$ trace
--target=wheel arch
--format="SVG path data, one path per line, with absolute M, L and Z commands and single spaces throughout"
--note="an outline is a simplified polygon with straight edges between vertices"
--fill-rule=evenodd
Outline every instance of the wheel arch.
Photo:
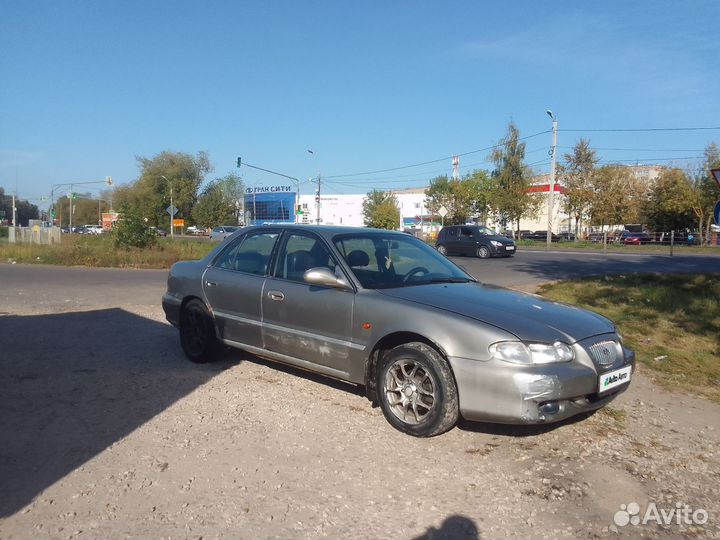
M 378 340 L 371 350 L 366 362 L 365 371 L 365 383 L 366 395 L 371 401 L 375 402 L 377 398 L 375 382 L 377 371 L 381 359 L 387 352 L 400 345 L 413 342 L 420 342 L 425 344 L 435 350 L 447 362 L 454 379 L 455 375 L 448 360 L 448 356 L 442 347 L 432 340 L 420 334 L 409 331 L 397 331 L 389 334 Z

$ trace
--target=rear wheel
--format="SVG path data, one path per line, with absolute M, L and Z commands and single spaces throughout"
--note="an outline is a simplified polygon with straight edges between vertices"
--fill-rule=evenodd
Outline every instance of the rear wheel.
M 477 256 L 482 259 L 486 259 L 490 257 L 491 255 L 490 249 L 486 246 L 483 245 L 478 248 L 477 252 Z
M 437 247 L 437 251 L 441 254 L 445 256 L 447 255 L 447 251 L 446 247 L 442 245 L 438 245 Z
M 384 356 L 377 377 L 378 400 L 387 421 L 397 429 L 408 434 L 419 437 L 428 437 L 441 434 L 451 429 L 457 422 L 459 415 L 458 394 L 453 375 L 447 362 L 432 347 L 420 342 L 414 342 L 395 347 Z
M 204 303 L 197 299 L 193 299 L 186 304 L 181 312 L 179 328 L 181 345 L 184 352 L 188 359 L 196 363 L 203 363 L 213 360 L 219 351 L 220 343 L 216 336 L 214 322 Z

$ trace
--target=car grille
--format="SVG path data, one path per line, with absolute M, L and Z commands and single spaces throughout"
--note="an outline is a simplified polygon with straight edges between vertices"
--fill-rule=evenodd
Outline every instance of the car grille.
M 621 353 L 619 345 L 616 341 L 600 341 L 602 342 L 595 343 L 589 346 L 589 350 L 592 358 L 595 362 L 601 366 L 607 366 L 611 365 L 619 358 Z

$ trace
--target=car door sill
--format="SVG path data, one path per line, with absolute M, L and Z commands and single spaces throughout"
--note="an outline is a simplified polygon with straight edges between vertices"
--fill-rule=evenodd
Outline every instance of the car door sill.
M 261 357 L 287 364 L 309 371 L 316 372 L 327 376 L 345 381 L 350 381 L 349 373 L 294 357 L 252 346 L 226 339 L 222 339 L 226 345 L 248 351 Z

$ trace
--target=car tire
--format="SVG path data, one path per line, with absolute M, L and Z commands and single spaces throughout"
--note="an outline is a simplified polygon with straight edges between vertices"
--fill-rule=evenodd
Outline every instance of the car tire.
M 384 355 L 377 376 L 376 385 L 379 404 L 387 421 L 398 430 L 407 434 L 418 437 L 430 437 L 439 435 L 449 430 L 456 424 L 459 417 L 459 408 L 457 387 L 450 366 L 436 350 L 424 343 L 418 342 L 411 342 L 396 347 Z
M 447 248 L 443 245 L 438 245 L 436 249 L 437 249 L 438 252 L 444 256 L 447 256 Z
M 477 256 L 482 259 L 486 259 L 491 257 L 491 253 L 490 249 L 486 246 L 482 245 L 477 250 Z
M 189 360 L 195 363 L 205 363 L 215 359 L 220 349 L 221 345 L 217 338 L 213 319 L 204 303 L 197 299 L 193 299 L 184 306 L 180 314 L 179 330 L 182 349 Z

